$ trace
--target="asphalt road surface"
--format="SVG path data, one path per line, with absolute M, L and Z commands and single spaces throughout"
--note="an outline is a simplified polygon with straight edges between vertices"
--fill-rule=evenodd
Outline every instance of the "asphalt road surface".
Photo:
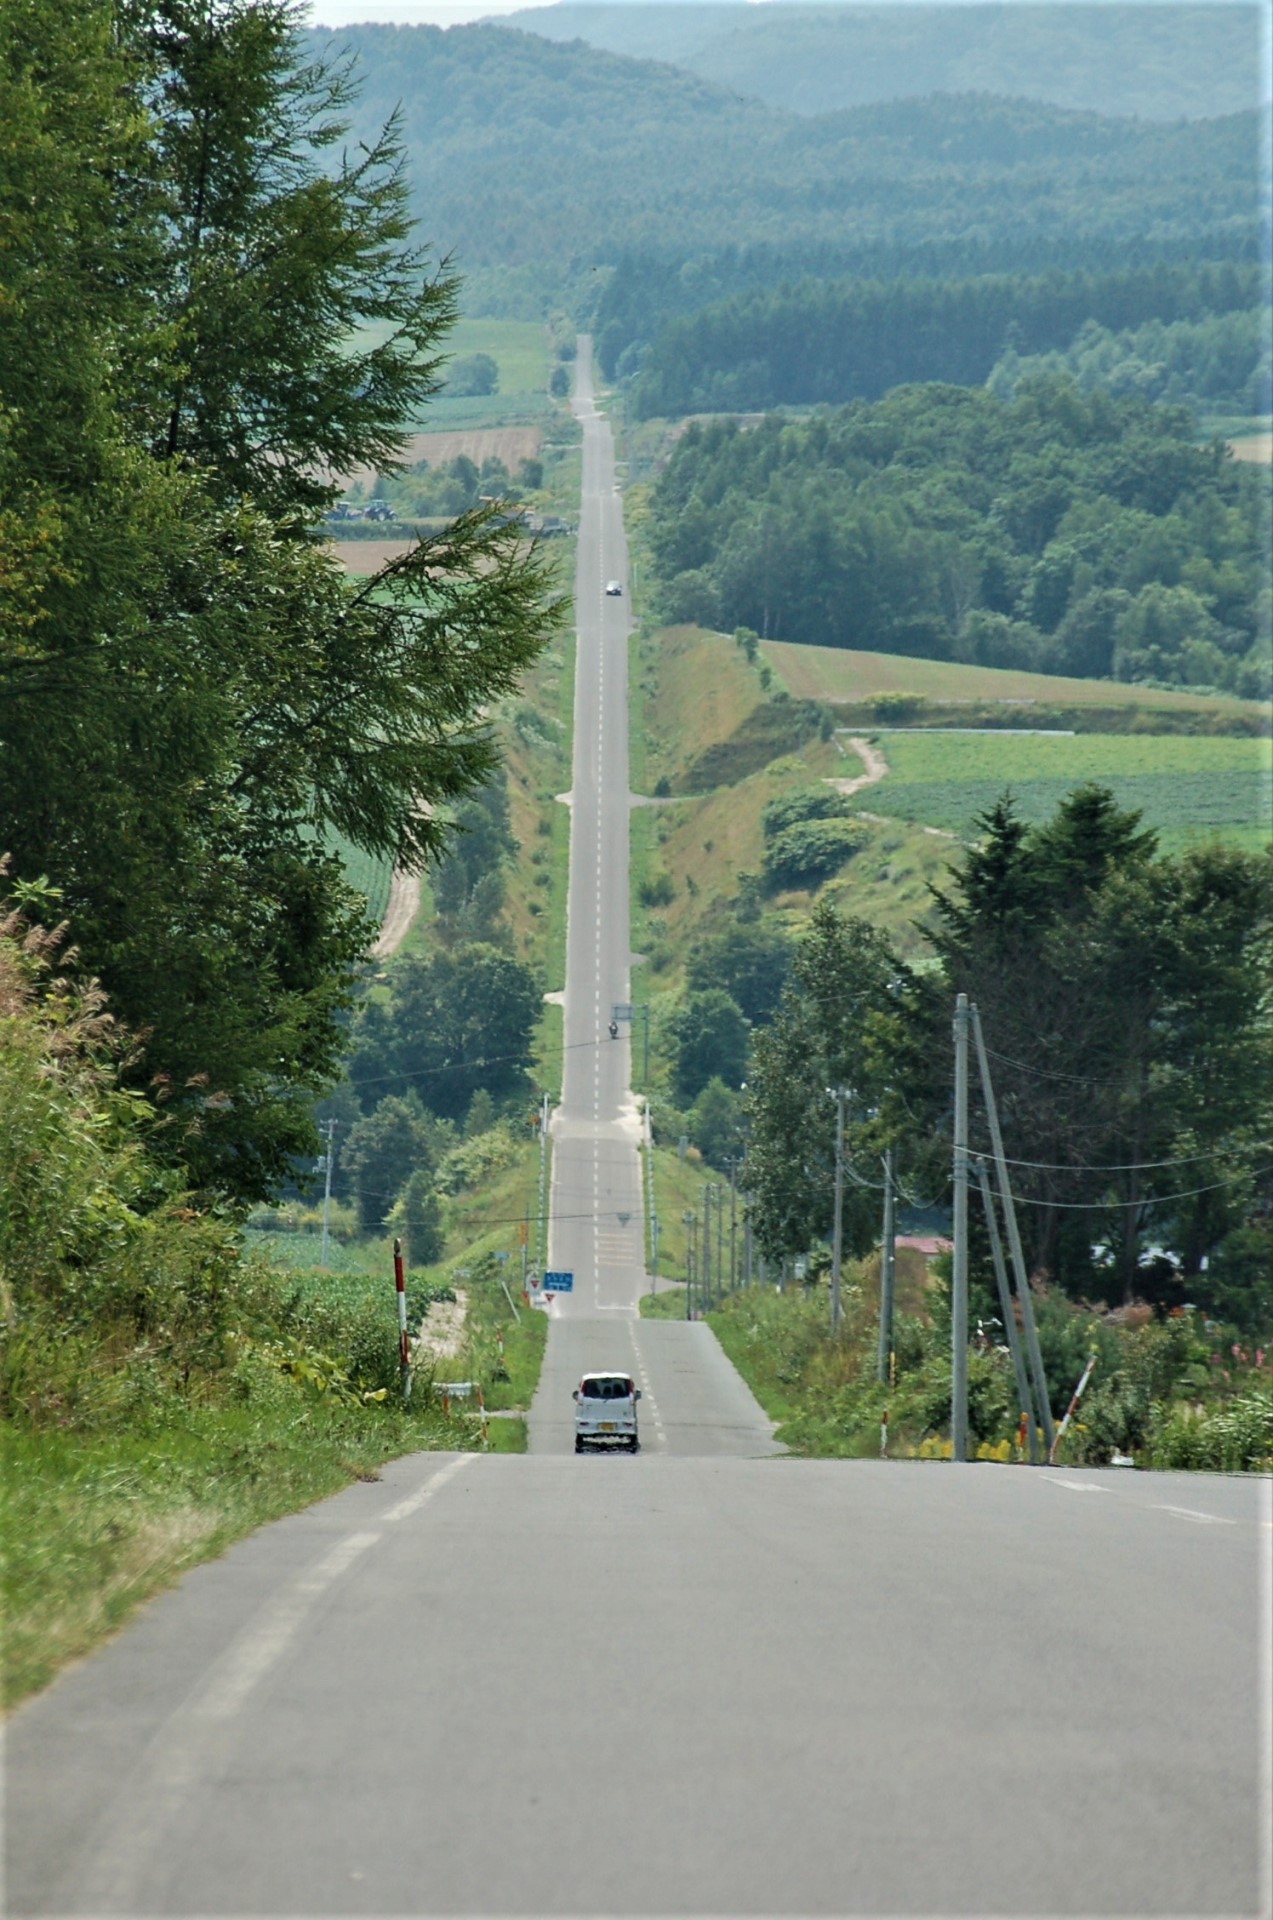
M 557 1303 L 526 1456 L 416 1456 L 243 1542 L 151 1605 L 128 1630 L 11 1718 L 6 1751 L 5 1913 L 16 1915 L 1267 1915 L 1270 1909 L 1270 1669 L 1273 1494 L 1267 1480 L 777 1458 L 770 1425 L 704 1326 L 636 1318 L 643 1268 L 636 1115 L 626 1038 L 607 1039 L 610 1006 L 628 1001 L 626 597 L 606 598 L 605 580 L 627 580 L 608 428 L 593 413 L 586 346 L 578 362 L 585 473 L 579 548 L 576 731 L 563 1099 L 555 1120 L 550 1264 L 576 1273 L 576 1289 Z M 640 1455 L 573 1456 L 570 1389 L 586 1367 L 630 1370 L 642 1385 Z
M 153 1604 L 127 1632 L 13 1717 L 7 1751 L 7 1913 L 202 1915 L 614 1914 L 1241 1915 L 1267 1913 L 1267 1762 L 1268 1485 L 1218 1479 L 645 1453 L 637 1457 L 419 1456 L 254 1536 Z

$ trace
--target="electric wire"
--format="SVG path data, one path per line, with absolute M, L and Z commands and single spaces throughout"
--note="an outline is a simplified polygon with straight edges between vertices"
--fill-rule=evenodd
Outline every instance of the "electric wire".
M 1089 1212 L 1157 1207 L 1186 1198 L 1223 1190 L 1232 1186 L 1244 1176 L 1236 1174 L 1229 1179 L 1169 1194 L 1144 1196 L 1138 1200 L 1118 1201 L 1099 1199 L 1090 1201 L 1068 1202 L 1034 1198 L 1014 1192 L 1012 1197 L 1014 1203 L 1041 1208 L 1056 1208 Z M 1259 1178 L 1273 1171 L 1272 1165 L 1251 1170 L 1251 1178 Z
M 1187 1165 L 1220 1157 L 1226 1150 L 1218 1148 L 1199 1154 L 1185 1155 L 1159 1161 L 1102 1165 L 1091 1165 L 1077 1162 L 1047 1163 L 1004 1156 L 1007 1165 L 1038 1170 L 1100 1174 L 1147 1171 L 1182 1165 Z

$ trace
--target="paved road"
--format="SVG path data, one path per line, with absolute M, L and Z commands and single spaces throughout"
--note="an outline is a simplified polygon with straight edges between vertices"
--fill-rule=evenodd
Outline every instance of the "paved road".
M 580 360 L 585 449 L 565 1086 L 556 1126 L 552 1256 L 581 1280 L 556 1311 L 527 1457 L 415 1457 L 247 1540 L 152 1605 L 127 1632 L 13 1717 L 7 1733 L 5 1911 L 16 1915 L 1253 1915 L 1269 1913 L 1271 1491 L 1269 1481 L 773 1459 L 770 1427 L 704 1327 L 635 1318 L 644 1273 L 627 1043 L 603 1038 L 610 1001 L 627 999 L 625 600 L 605 601 L 603 580 L 624 577 L 608 432 L 590 415 L 587 353 Z M 568 1390 L 583 1367 L 614 1363 L 642 1380 L 640 1456 L 573 1456 Z
M 571 1390 L 584 1369 L 630 1369 L 642 1386 L 641 1429 L 644 1448 L 675 1453 L 773 1454 L 772 1426 L 704 1326 L 639 1322 L 636 1303 L 646 1286 L 638 1103 L 630 1089 L 631 1043 L 626 1021 L 614 1041 L 607 1034 L 613 1008 L 630 1003 L 627 653 L 630 631 L 626 545 L 610 427 L 593 403 L 591 343 L 583 339 L 577 357 L 574 409 L 583 429 L 583 474 L 575 589 L 577 636 L 562 1098 L 553 1121 L 549 1267 L 574 1274 L 574 1292 L 555 1300 L 547 1360 L 529 1424 L 532 1453 L 573 1453 Z M 614 581 L 623 589 L 617 597 L 604 591 Z
M 550 1267 L 574 1272 L 577 1291 L 553 1307 L 563 1315 L 631 1314 L 642 1284 L 644 1263 L 637 1103 L 630 1091 L 630 1042 L 626 1022 L 616 1040 L 607 1037 L 612 1010 L 630 999 L 628 864 L 629 804 L 626 680 L 629 632 L 626 549 L 610 428 L 593 404 L 590 342 L 584 339 L 577 355 L 574 409 L 583 429 L 583 474 L 575 585 L 576 655 L 562 1098 L 553 1121 L 553 1173 L 550 1213 Z M 624 588 L 619 598 L 605 594 L 611 580 Z
M 645 1455 L 636 1458 L 416 1457 L 245 1542 L 153 1605 L 132 1629 L 14 1718 L 7 1761 L 7 1912 L 159 1915 L 498 1914 L 1232 1915 L 1268 1912 L 1261 1878 L 1261 1746 L 1267 1739 L 1267 1676 L 1257 1630 L 1268 1609 L 1269 1485 L 1163 1476 Z

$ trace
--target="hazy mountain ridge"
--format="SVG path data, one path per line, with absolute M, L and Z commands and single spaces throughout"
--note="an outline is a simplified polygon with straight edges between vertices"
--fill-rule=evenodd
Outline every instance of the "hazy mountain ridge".
M 509 25 L 558 41 L 576 38 L 618 54 L 671 62 L 727 88 L 806 115 L 939 92 L 986 92 L 1017 95 L 1067 107 L 1162 120 L 1211 117 L 1249 108 L 1268 98 L 1269 83 L 1261 53 L 1259 8 L 1245 5 L 957 5 L 953 6 L 631 5 L 573 4 L 527 9 L 506 17 Z
M 491 25 L 450 29 L 374 26 L 311 34 L 314 46 L 345 45 L 356 51 L 365 86 L 353 133 L 367 140 L 399 103 L 415 204 L 429 242 L 464 268 L 516 276 L 548 298 L 571 286 L 577 305 L 589 273 L 634 248 L 658 248 L 686 258 L 725 247 L 920 246 L 962 235 L 1030 243 L 1038 234 L 1112 237 L 1127 246 L 1183 239 L 1250 224 L 1258 150 L 1257 114 L 1172 126 L 1107 118 L 1019 100 L 963 96 L 861 107 L 810 119 L 739 96 L 675 68 Z

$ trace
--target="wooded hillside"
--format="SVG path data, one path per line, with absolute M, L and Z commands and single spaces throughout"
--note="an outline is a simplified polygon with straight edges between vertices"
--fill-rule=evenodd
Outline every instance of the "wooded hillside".
M 730 247 L 921 248 L 969 235 L 978 245 L 1028 247 L 1041 231 L 1058 244 L 1161 248 L 1222 229 L 1246 244 L 1253 232 L 1259 132 L 1255 112 L 1197 124 L 1155 125 L 980 94 L 865 107 L 809 118 L 747 98 L 678 69 L 490 25 L 456 28 L 365 26 L 310 35 L 314 50 L 353 49 L 366 85 L 352 126 L 362 138 L 401 103 L 401 127 L 423 234 L 468 273 L 480 268 L 483 297 L 534 311 L 566 292 L 580 314 L 591 312 L 598 283 L 593 273 L 637 246 L 683 262 Z
M 1231 460 L 1221 446 L 1195 447 L 1188 416 L 1129 398 L 1082 394 L 1064 379 L 1040 379 L 1023 383 L 1010 404 L 985 391 L 946 386 L 900 387 L 878 402 L 799 422 L 770 417 L 751 430 L 730 422 L 689 426 L 651 493 L 649 537 L 661 574 L 661 611 L 667 620 L 752 629 L 766 637 L 1056 672 L 1215 686 L 1256 698 L 1269 696 L 1267 546 L 1269 475 Z

